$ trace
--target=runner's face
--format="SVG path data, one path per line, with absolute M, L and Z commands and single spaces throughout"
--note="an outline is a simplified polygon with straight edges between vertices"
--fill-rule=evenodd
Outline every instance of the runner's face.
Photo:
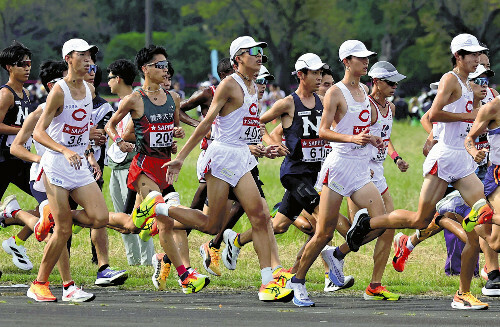
M 487 91 L 488 85 L 486 84 L 482 85 L 482 86 L 475 83 L 476 79 L 472 79 L 470 84 L 473 92 L 474 94 L 474 98 L 478 98 L 479 100 L 483 100 L 486 96 L 487 95 Z M 478 77 L 480 78 L 484 78 L 487 77 L 486 74 L 482 74 Z
M 382 96 L 386 98 L 394 95 L 394 93 L 397 88 L 397 84 L 392 85 L 394 86 L 389 85 L 390 81 L 388 84 L 385 80 L 381 79 L 378 79 L 377 81 L 377 85 L 380 92 Z
M 350 67 L 350 72 L 355 76 L 362 76 L 367 74 L 369 61 L 368 57 L 357 57 L 353 56 L 349 61 L 348 59 L 348 67 Z
M 111 93 L 116 94 L 116 92 L 117 94 L 116 87 L 118 84 L 118 80 L 119 76 L 118 76 L 113 73 L 111 71 L 108 75 L 108 86 L 110 87 Z
M 10 73 L 14 79 L 18 81 L 23 83 L 29 79 L 29 77 L 31 69 L 31 60 L 26 54 L 21 61 L 18 63 L 13 64 L 15 65 L 10 66 Z
M 85 75 L 84 78 L 84 80 L 90 84 L 94 85 L 95 75 L 95 69 L 89 69 Z M 90 62 L 89 62 L 91 66 L 90 66 L 88 67 L 92 67 L 92 65 L 95 65 L 95 64 L 91 59 Z
M 317 92 L 321 84 L 322 76 L 322 71 L 321 69 L 319 70 L 313 71 L 308 69 L 307 73 L 299 72 L 300 74 L 301 83 L 305 88 L 307 90 L 313 92 Z
M 165 84 L 164 82 L 164 87 L 166 90 L 170 90 L 171 89 L 172 81 L 172 77 L 167 72 L 167 76 Z
M 490 62 L 488 56 L 485 54 L 481 54 L 479 57 L 479 64 L 483 65 L 486 69 L 490 69 Z
M 457 60 L 457 66 L 459 66 L 459 70 L 460 69 L 467 73 L 470 73 L 475 71 L 479 63 L 479 58 L 481 54 L 481 53 L 477 52 L 475 53 L 466 54 L 464 57 L 458 56 L 461 60 Z
M 324 96 L 325 95 L 327 90 L 333 85 L 334 81 L 332 76 L 330 75 L 323 75 L 321 82 L 321 84 L 317 93 L 320 95 Z
M 247 52 L 244 52 L 243 54 L 239 56 L 241 58 L 240 65 L 242 64 L 252 70 L 259 71 L 262 64 L 262 55 L 263 54 L 259 53 L 256 55 L 251 55 Z
M 264 93 L 266 89 L 267 84 L 257 84 L 258 92 L 258 98 L 259 100 L 262 99 Z
M 91 60 L 90 51 L 81 52 L 77 51 L 73 51 L 70 56 L 68 63 L 78 74 L 84 75 L 88 72 L 91 62 Z
M 143 66 L 145 69 L 145 77 L 148 78 L 151 82 L 159 84 L 165 84 L 170 83 L 167 81 L 168 73 L 168 65 L 165 65 L 163 69 L 156 67 L 155 63 L 162 61 L 166 61 L 166 57 L 162 54 L 155 54 L 151 62 Z

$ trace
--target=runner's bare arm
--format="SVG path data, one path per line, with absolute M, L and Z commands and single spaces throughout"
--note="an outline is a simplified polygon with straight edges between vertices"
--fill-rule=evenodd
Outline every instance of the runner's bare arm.
M 173 136 L 177 138 L 184 138 L 185 136 L 185 132 L 183 128 L 179 126 L 180 124 L 179 116 L 180 110 L 180 99 L 179 95 L 175 92 L 173 91 L 169 91 L 173 98 L 175 104 L 174 119 L 174 125 Z
M 136 139 L 135 131 L 133 121 L 131 120 L 129 120 L 123 132 L 122 138 L 123 140 L 131 143 L 135 143 Z
M 422 117 L 420 121 L 422 126 L 427 133 L 431 133 L 432 131 L 432 123 L 429 119 L 429 115 L 430 111 L 429 109 Z
M 409 167 L 409 165 L 403 158 L 397 160 L 396 164 L 401 172 L 406 172 Z M 392 158 L 392 154 L 396 151 L 393 145 L 391 140 L 389 138 L 388 147 L 388 153 L 391 158 Z
M 439 83 L 438 90 L 435 98 L 429 111 L 429 118 L 431 122 L 453 122 L 465 120 L 472 120 L 476 117 L 473 112 L 469 113 L 453 113 L 444 111 L 443 109 L 447 104 L 451 103 L 452 95 L 460 90 L 458 81 L 456 77 L 452 74 L 445 74 Z
M 293 99 L 290 95 L 286 97 L 275 102 L 273 106 L 263 114 L 260 118 L 260 122 L 265 124 L 275 119 L 280 118 L 286 115 L 293 117 L 293 112 L 294 108 Z
M 6 88 L 2 88 L 0 91 L 0 134 L 7 134 L 14 135 L 18 133 L 20 129 L 19 127 L 15 127 L 7 125 L 3 123 L 5 116 L 7 112 L 14 104 L 14 97 L 12 93 Z
M 278 156 L 285 156 L 289 154 L 290 152 L 288 148 L 284 145 L 282 141 L 283 133 L 283 128 L 281 123 L 280 122 L 273 130 L 269 135 L 269 145 L 275 145 L 277 146 Z
M 474 159 L 478 163 L 482 161 L 486 156 L 485 150 L 477 150 L 475 142 L 476 138 L 486 130 L 491 122 L 496 120 L 500 112 L 500 99 L 497 99 L 483 106 L 479 112 L 469 132 L 464 141 L 465 147 L 468 152 Z
M 208 88 L 204 88 L 206 89 L 196 91 L 190 98 L 181 102 L 180 120 L 185 123 L 196 128 L 199 124 L 201 122 L 197 120 L 190 117 L 186 112 L 206 103 L 210 103 L 212 100 L 212 91 Z
M 28 115 L 24 122 L 22 127 L 16 136 L 10 147 L 10 153 L 15 156 L 25 161 L 34 162 L 40 163 L 41 156 L 37 154 L 33 153 L 27 149 L 24 145 L 29 139 L 32 135 L 36 124 L 39 119 L 43 109 L 39 106 L 36 110 Z
M 117 124 L 129 113 L 131 114 L 132 118 L 139 118 L 137 112 L 137 107 L 143 105 L 142 100 L 137 92 L 135 92 L 125 97 L 122 100 L 118 109 L 112 116 L 108 122 L 105 126 L 105 130 L 111 139 L 115 140 L 119 137 L 118 133 L 116 129 Z M 133 149 L 133 144 L 125 141 L 118 144 L 119 147 L 122 152 L 131 152 Z

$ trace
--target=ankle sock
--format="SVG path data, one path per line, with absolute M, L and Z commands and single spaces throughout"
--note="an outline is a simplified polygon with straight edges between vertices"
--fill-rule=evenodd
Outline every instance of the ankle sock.
M 102 272 L 103 271 L 109 267 L 109 264 L 105 264 L 101 266 L 98 270 L 98 272 Z
M 295 277 L 297 276 L 294 275 L 291 280 L 292 283 L 299 283 L 303 285 L 305 284 L 305 279 L 300 279 Z
M 407 241 L 406 246 L 410 252 L 413 251 L 414 247 L 414 246 L 411 242 L 411 238 L 409 237 Z
M 272 268 L 273 273 L 277 272 L 278 271 L 284 267 L 281 265 L 277 265 L 276 267 Z
M 338 260 L 343 260 L 345 257 L 347 255 L 341 252 L 339 247 L 336 247 L 333 254 L 335 258 L 340 259 Z
M 383 284 L 379 283 L 370 283 L 369 286 L 371 289 L 375 289 Z
M 266 267 L 262 269 L 261 270 L 262 285 L 266 285 L 270 282 L 274 280 L 271 267 Z
M 188 276 L 188 274 L 187 270 L 184 265 L 179 265 L 181 266 L 176 267 L 177 272 L 180 277 L 182 281 Z
M 70 281 L 69 283 L 65 284 L 63 284 L 63 287 L 66 291 L 70 286 L 75 284 L 74 281 Z
M 21 239 L 16 235 L 14 237 L 16 245 L 21 246 L 21 245 L 24 246 L 25 242 L 25 241 Z

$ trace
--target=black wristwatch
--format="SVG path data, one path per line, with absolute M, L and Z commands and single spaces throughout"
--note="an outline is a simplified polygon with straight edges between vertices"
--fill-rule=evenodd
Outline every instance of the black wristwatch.
M 92 148 L 85 150 L 84 154 L 86 158 L 87 157 L 91 154 L 89 153 L 94 153 L 94 149 Z
M 394 163 L 397 164 L 397 162 L 400 158 L 402 161 L 402 157 L 398 156 L 397 155 L 394 159 Z

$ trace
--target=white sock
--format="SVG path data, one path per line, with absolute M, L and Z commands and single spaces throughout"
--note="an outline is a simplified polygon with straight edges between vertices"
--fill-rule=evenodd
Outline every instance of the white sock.
M 266 267 L 262 269 L 261 270 L 262 285 L 266 285 L 270 282 L 274 280 L 272 273 L 272 268 L 270 267 Z
M 171 206 L 166 204 L 168 203 L 157 203 L 156 206 L 155 210 L 157 215 L 159 215 L 168 216 L 168 212 L 170 207 Z
M 411 242 L 411 238 L 408 238 L 407 244 L 406 245 L 407 247 L 411 252 L 414 248 L 414 246 Z

